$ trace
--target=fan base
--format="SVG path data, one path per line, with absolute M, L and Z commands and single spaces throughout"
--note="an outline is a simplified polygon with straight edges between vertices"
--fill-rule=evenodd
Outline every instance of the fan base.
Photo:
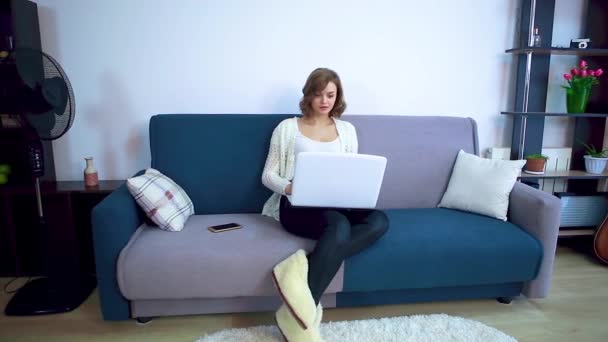
M 18 290 L 9 302 L 5 309 L 6 316 L 27 316 L 53 314 L 69 312 L 75 309 L 85 301 L 96 287 L 96 281 L 95 277 L 82 275 L 77 277 L 53 278 L 39 278 L 31 281 Z

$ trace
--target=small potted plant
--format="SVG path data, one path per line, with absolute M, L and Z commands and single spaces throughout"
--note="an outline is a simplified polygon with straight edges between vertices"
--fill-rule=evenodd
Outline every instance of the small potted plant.
M 606 167 L 608 161 L 608 157 L 606 153 L 608 149 L 605 149 L 598 151 L 593 144 L 589 145 L 582 143 L 585 147 L 586 151 L 586 155 L 584 155 L 586 173 L 599 174 L 603 173 Z
M 524 172 L 532 174 L 545 174 L 545 167 L 548 156 L 540 154 L 530 154 L 525 157 L 527 162 L 525 166 Z

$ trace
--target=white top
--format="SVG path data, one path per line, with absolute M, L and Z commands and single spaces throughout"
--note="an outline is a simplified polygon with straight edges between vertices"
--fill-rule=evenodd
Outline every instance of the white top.
M 300 152 L 340 152 L 340 138 L 339 136 L 334 140 L 330 142 L 323 142 L 319 141 L 309 138 L 304 135 L 298 130 L 296 133 L 295 148 L 295 153 L 296 157 Z
M 293 178 L 294 171 L 296 138 L 298 131 L 297 117 L 292 117 L 284 120 L 277 125 L 272 134 L 267 158 L 261 179 L 263 184 L 268 188 L 274 192 L 264 205 L 261 215 L 270 216 L 279 221 L 279 208 L 281 195 L 285 195 L 285 188 Z M 352 153 L 358 153 L 358 143 L 356 129 L 351 123 L 334 118 L 334 120 L 338 134 L 339 152 Z

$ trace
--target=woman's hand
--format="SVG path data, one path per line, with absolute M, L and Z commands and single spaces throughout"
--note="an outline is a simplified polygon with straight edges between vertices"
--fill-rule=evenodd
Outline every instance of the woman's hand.
M 285 191 L 285 192 L 287 195 L 291 195 L 292 189 L 292 184 L 290 183 L 286 186 Z

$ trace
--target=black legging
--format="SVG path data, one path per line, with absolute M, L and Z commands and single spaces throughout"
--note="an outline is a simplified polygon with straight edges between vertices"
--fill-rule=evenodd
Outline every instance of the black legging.
M 284 195 L 282 196 L 280 206 L 280 221 L 282 225 L 288 232 L 301 237 L 318 240 L 314 250 L 308 256 L 309 265 L 308 278 L 309 287 L 316 304 L 318 304 L 321 297 L 335 275 L 344 259 L 361 251 L 371 245 L 383 235 L 388 230 L 388 220 L 384 212 L 378 210 L 358 209 L 340 209 L 297 207 L 293 207 Z

